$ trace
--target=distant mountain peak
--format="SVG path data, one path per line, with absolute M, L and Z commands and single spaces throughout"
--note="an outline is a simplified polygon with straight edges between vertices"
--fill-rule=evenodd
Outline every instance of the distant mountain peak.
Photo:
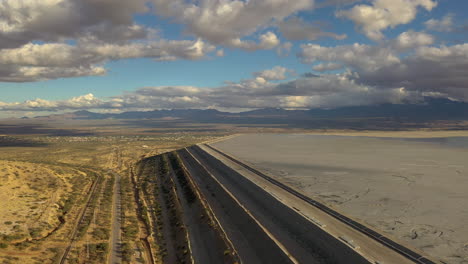
M 73 112 L 73 114 L 78 115 L 85 115 L 94 114 L 94 113 L 87 110 L 81 110 Z

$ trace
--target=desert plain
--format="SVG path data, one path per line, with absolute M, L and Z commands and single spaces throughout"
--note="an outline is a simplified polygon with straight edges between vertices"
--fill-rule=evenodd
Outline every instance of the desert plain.
M 302 134 L 256 134 L 242 135 L 215 143 L 214 146 L 263 171 L 309 196 L 322 201 L 339 211 L 440 262 L 453 264 L 468 263 L 468 167 L 468 136 L 462 132 L 403 132 L 401 133 L 354 133 L 336 133 L 332 135 Z

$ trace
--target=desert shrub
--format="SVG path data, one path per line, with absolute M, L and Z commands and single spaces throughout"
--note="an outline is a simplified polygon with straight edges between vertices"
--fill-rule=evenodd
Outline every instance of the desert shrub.
M 42 230 L 41 228 L 30 228 L 29 231 L 30 236 L 33 238 L 37 238 L 41 236 Z
M 59 248 L 48 248 L 47 250 L 53 253 L 57 253 L 60 252 Z
M 93 237 L 96 239 L 101 240 L 105 240 L 109 239 L 109 229 L 100 227 L 101 228 L 96 228 L 93 232 Z
M 8 242 L 22 239 L 23 237 L 24 239 L 24 235 L 22 234 L 12 234 L 8 235 L 4 234 L 0 234 L 0 240 L 6 241 Z
M 131 257 L 133 252 L 132 253 L 132 248 L 130 244 L 131 243 L 124 243 L 122 247 L 122 257 L 123 261 L 128 263 L 129 262 L 131 261 Z
M 127 237 L 131 239 L 135 239 L 137 236 L 139 231 L 137 225 L 135 224 L 131 224 L 133 225 L 128 225 L 123 228 L 123 233 L 124 237 Z

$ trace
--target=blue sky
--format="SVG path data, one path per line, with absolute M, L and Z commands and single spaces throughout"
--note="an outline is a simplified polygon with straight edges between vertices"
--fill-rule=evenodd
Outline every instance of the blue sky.
M 20 4 L 7 0 L 0 3 L 0 11 L 17 19 L 16 24 L 0 19 L 0 110 L 13 115 L 29 112 L 86 109 L 121 111 L 128 109 L 174 108 L 246 108 L 277 107 L 298 108 L 331 107 L 392 102 L 403 103 L 419 101 L 428 95 L 466 101 L 468 96 L 466 79 L 462 78 L 458 83 L 444 83 L 443 79 L 460 77 L 442 74 L 451 71 L 450 67 L 464 68 L 468 64 L 463 54 L 467 49 L 468 23 L 466 16 L 468 2 L 459 0 L 384 0 L 366 1 L 344 0 L 322 1 L 303 0 L 293 1 L 262 1 L 198 0 L 193 16 L 185 15 L 191 7 L 187 2 L 176 0 L 171 3 L 177 6 L 171 9 L 169 0 L 120 2 L 102 1 L 104 6 L 96 7 L 88 0 L 45 0 L 39 4 L 35 1 L 24 1 Z M 420 87 L 425 84 L 418 62 L 427 66 L 429 61 L 445 68 L 437 70 L 438 79 L 434 81 L 434 87 Z M 67 10 L 83 10 L 80 16 L 90 22 L 75 22 L 72 17 L 63 16 Z M 412 75 L 395 72 L 390 80 L 381 73 L 408 66 Z M 314 80 L 302 77 L 308 71 L 319 77 Z M 146 93 L 144 99 L 141 90 L 154 87 L 154 93 Z M 434 61 L 435 55 L 445 50 L 445 57 L 436 57 L 442 61 Z M 282 89 L 266 97 L 264 92 Z M 200 90 L 196 93 L 188 92 L 187 87 Z M 370 11 L 370 15 L 362 17 L 362 10 Z M 73 98 L 84 102 L 69 104 Z M 38 99 L 42 99 L 29 105 L 24 102 Z M 219 96 L 209 101 L 201 97 Z M 351 48 L 355 44 L 364 45 L 360 48 Z M 445 60 L 451 61 L 454 65 L 445 65 Z M 296 87 L 286 92 L 287 85 Z M 63 2 L 61 8 L 56 7 L 58 2 Z M 330 67 L 315 68 L 319 64 Z M 342 55 L 349 51 L 348 57 Z

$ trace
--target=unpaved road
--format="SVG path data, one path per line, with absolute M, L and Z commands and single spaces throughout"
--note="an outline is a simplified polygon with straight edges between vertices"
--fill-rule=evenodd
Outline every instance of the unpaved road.
M 112 223 L 110 251 L 109 264 L 118 264 L 122 263 L 121 240 L 121 223 L 122 217 L 121 219 L 122 214 L 121 209 L 121 196 L 120 185 L 121 175 L 113 171 L 110 171 L 111 174 L 113 174 L 115 179 L 113 191 L 113 195 L 112 218 Z

